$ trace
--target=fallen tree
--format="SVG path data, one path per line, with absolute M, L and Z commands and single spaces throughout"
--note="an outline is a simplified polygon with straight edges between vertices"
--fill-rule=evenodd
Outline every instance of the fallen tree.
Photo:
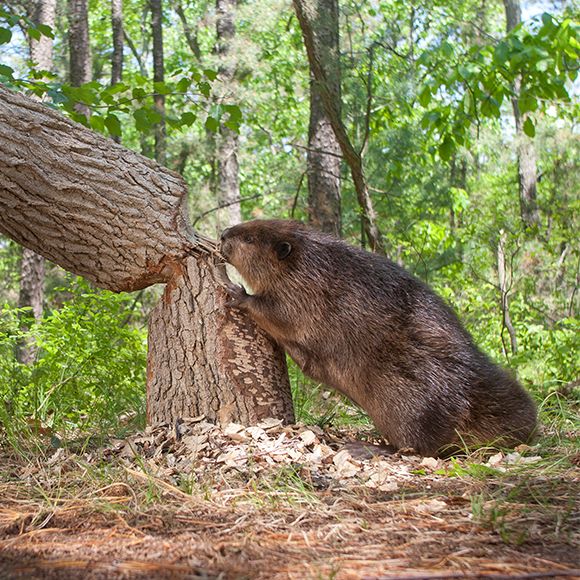
M 242 314 L 224 307 L 226 295 L 219 269 L 214 266 L 210 243 L 190 227 L 187 212 L 187 187 L 181 176 L 67 119 L 54 110 L 0 85 L 0 232 L 73 273 L 85 277 L 99 287 L 114 291 L 135 291 L 161 282 L 166 285 L 163 297 L 150 316 L 147 379 L 148 420 L 152 423 L 171 422 L 181 417 L 203 415 L 213 421 L 233 421 L 250 424 L 268 416 L 293 421 L 292 403 L 283 351 Z

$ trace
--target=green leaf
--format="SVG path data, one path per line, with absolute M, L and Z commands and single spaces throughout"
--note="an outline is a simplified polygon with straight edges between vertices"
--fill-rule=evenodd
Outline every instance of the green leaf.
M 209 131 L 214 132 L 214 133 L 218 131 L 219 125 L 219 124 L 218 120 L 213 117 L 209 116 L 208 116 L 205 122 L 205 126 Z
M 218 74 L 215 70 L 209 69 L 204 69 L 204 75 L 211 81 L 217 80 Z
M 155 93 L 161 95 L 166 95 L 171 93 L 172 89 L 164 82 L 154 82 L 153 84 Z
M 132 113 L 136 123 L 136 129 L 140 132 L 144 132 L 148 131 L 151 127 L 151 123 L 148 116 L 146 108 L 141 107 Z
M 418 96 L 420 104 L 424 107 L 428 106 L 431 100 L 432 95 L 431 94 L 431 90 L 429 86 L 424 86 L 424 87 L 421 91 Z
M 533 95 L 525 94 L 520 96 L 518 100 L 519 109 L 521 114 L 528 112 L 536 110 L 538 105 L 537 100 Z
M 188 90 L 192 82 L 191 78 L 184 77 L 177 83 L 176 88 L 177 92 L 184 93 Z
M 446 57 L 450 57 L 453 53 L 454 51 L 453 47 L 449 42 L 445 41 L 441 44 L 441 50 Z
M 229 115 L 229 121 L 235 123 L 240 123 L 242 119 L 242 113 L 240 108 L 236 105 L 224 105 L 224 109 Z
M 40 40 L 41 36 L 42 36 L 40 31 L 36 28 L 29 28 L 28 31 L 28 35 L 35 40 Z
M 211 89 L 210 83 L 206 82 L 202 82 L 200 83 L 199 83 L 198 87 L 200 91 L 205 97 L 209 97 Z
M 50 26 L 43 24 L 37 24 L 36 28 L 42 35 L 52 39 L 56 38 L 53 30 Z
M 441 158 L 446 161 L 450 159 L 452 155 L 456 148 L 455 143 L 453 139 L 450 135 L 446 135 L 443 141 L 439 146 L 438 151 Z
M 105 121 L 103 117 L 97 114 L 93 114 L 90 118 L 90 126 L 95 130 L 99 132 L 103 133 L 105 129 Z
M 111 113 L 105 118 L 104 123 L 110 134 L 114 136 L 121 136 L 122 132 L 120 122 L 117 116 Z
M 0 28 L 0 44 L 4 44 L 9 43 L 12 37 L 12 31 L 6 28 Z
M 194 113 L 190 112 L 184 112 L 181 116 L 181 122 L 183 125 L 190 126 L 196 121 L 197 117 Z
M 141 100 L 145 98 L 146 98 L 147 94 L 145 90 L 142 87 L 132 88 L 132 98 L 136 100 Z
M 0 64 L 0 76 L 3 77 L 7 77 L 8 79 L 12 79 L 13 77 L 14 70 L 10 67 L 6 65 Z
M 524 133 L 529 137 L 532 138 L 534 137 L 536 132 L 534 123 L 530 117 L 528 117 L 525 121 L 523 125 L 523 129 Z

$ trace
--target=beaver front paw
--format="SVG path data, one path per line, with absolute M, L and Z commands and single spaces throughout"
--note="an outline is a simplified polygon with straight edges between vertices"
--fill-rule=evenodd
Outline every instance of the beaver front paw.
M 226 287 L 226 291 L 228 295 L 228 299 L 225 304 L 228 308 L 242 308 L 243 304 L 249 296 L 243 286 L 235 284 L 231 284 Z

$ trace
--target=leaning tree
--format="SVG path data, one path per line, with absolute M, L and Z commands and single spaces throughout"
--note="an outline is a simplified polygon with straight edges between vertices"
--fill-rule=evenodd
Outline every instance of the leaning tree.
M 83 276 L 99 287 L 114 291 L 134 291 L 159 283 L 165 284 L 164 294 L 150 316 L 147 373 L 148 420 L 152 423 L 173 421 L 181 417 L 205 415 L 209 420 L 250 424 L 268 416 L 293 421 L 293 413 L 284 352 L 241 313 L 225 307 L 224 273 L 214 263 L 211 244 L 192 229 L 188 221 L 186 184 L 179 175 L 58 114 L 54 110 L 0 85 L 0 232 L 73 273 Z

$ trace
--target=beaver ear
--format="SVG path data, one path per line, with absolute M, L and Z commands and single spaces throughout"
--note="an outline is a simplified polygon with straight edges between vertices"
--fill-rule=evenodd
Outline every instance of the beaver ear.
M 287 242 L 278 242 L 275 247 L 276 253 L 279 260 L 283 260 L 287 258 L 290 254 L 292 250 L 291 244 Z

